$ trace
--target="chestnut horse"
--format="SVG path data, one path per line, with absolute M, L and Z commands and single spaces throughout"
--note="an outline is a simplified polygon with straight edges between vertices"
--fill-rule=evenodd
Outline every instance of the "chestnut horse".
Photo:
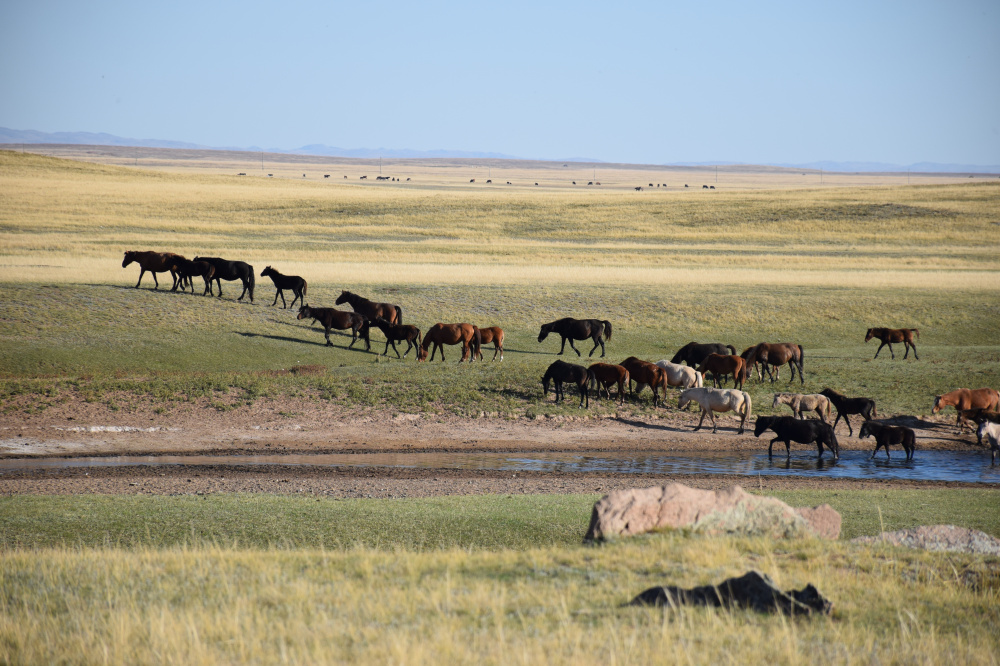
M 956 425 L 960 431 L 966 422 L 964 411 L 973 409 L 996 410 L 1000 404 L 1000 393 L 996 390 L 989 388 L 971 389 L 961 388 L 935 397 L 932 413 L 936 413 L 947 406 L 954 406 L 958 414 Z
M 714 353 L 708 355 L 696 370 L 703 374 L 711 373 L 713 377 L 713 383 L 716 388 L 722 388 L 722 378 L 732 374 L 734 378 L 734 388 L 742 388 L 748 374 L 747 370 L 748 366 L 744 358 L 737 355 L 725 355 Z
M 498 353 L 501 363 L 503 360 L 503 351 L 504 331 L 499 327 L 488 327 L 486 328 L 479 328 L 481 339 L 481 345 L 493 343 L 495 350 L 493 359 L 490 361 L 496 361 Z M 480 348 L 478 355 L 479 360 L 483 360 L 483 356 Z
M 905 360 L 907 357 L 911 347 L 914 353 L 915 359 L 919 360 L 914 342 L 914 334 L 919 338 L 919 329 L 901 329 L 879 328 L 868 328 L 865 338 L 865 342 L 870 341 L 873 337 L 881 340 L 881 344 L 876 352 L 875 359 L 883 347 L 888 345 L 892 359 L 894 359 L 892 344 L 903 342 L 905 351 L 904 358 Z
M 162 253 L 150 251 L 125 251 L 122 265 L 123 269 L 135 261 L 140 267 L 140 275 L 135 288 L 139 288 L 142 278 L 147 271 L 152 274 L 154 281 L 154 289 L 158 289 L 158 281 L 155 273 L 170 271 L 173 282 L 172 289 L 176 289 L 178 279 L 174 267 L 179 260 L 186 260 L 183 256 L 173 253 L 166 252 Z
M 596 389 L 598 398 L 600 398 L 600 390 L 603 387 L 609 399 L 611 398 L 610 391 L 610 387 L 616 383 L 618 386 L 618 398 L 619 404 L 623 404 L 624 400 L 624 389 L 625 385 L 630 383 L 630 376 L 628 371 L 622 366 L 604 363 L 594 363 L 587 369 L 590 376 L 591 387 Z
M 804 353 L 801 345 L 790 343 L 762 343 L 755 346 L 746 359 L 747 366 L 752 367 L 754 363 L 761 363 L 771 379 L 772 384 L 779 377 L 781 366 L 787 364 L 791 371 L 790 382 L 794 381 L 795 372 L 797 368 L 800 378 L 800 382 L 804 385 L 803 364 Z M 775 367 L 775 374 L 771 372 L 771 367 Z
M 460 359 L 460 363 L 468 359 L 472 362 L 480 352 L 481 336 L 478 328 L 468 323 L 457 323 L 449 324 L 437 323 L 428 330 L 424 337 L 417 357 L 418 361 L 428 360 L 428 350 L 433 343 L 434 347 L 429 360 L 433 360 L 434 356 L 439 349 L 441 350 L 441 360 L 445 361 L 443 345 L 449 345 L 462 344 L 462 355 Z
M 349 291 L 344 290 L 334 303 L 338 305 L 345 303 L 349 303 L 354 311 L 363 315 L 367 318 L 372 321 L 377 317 L 381 317 L 392 324 L 402 324 L 402 311 L 400 306 L 387 303 L 377 303 L 357 295 Z
M 639 393 L 648 384 L 653 392 L 653 404 L 655 408 L 660 401 L 658 391 L 661 386 L 665 400 L 669 384 L 666 370 L 655 364 L 634 357 L 630 357 L 618 364 L 628 371 L 629 377 L 630 394 L 633 394 L 631 382 L 636 382 L 636 387 L 634 393 Z

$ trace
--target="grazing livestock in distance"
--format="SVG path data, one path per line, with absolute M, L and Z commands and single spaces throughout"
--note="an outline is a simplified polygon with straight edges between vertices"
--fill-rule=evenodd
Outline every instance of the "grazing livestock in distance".
M 625 385 L 630 383 L 630 376 L 628 371 L 623 366 L 599 362 L 591 365 L 588 369 L 590 376 L 591 388 L 595 388 L 597 398 L 600 399 L 600 390 L 603 387 L 609 399 L 611 398 L 610 387 L 616 383 L 618 386 L 618 400 L 619 404 L 623 404 L 624 400 L 624 389 Z
M 578 385 L 581 398 L 580 407 L 589 407 L 589 387 L 590 375 L 586 367 L 557 360 L 548 367 L 542 379 L 543 395 L 547 397 L 550 381 L 554 383 L 555 401 L 559 402 L 564 398 L 563 385 L 564 381 Z
M 366 351 L 370 351 L 370 328 L 368 319 L 355 312 L 340 311 L 333 308 L 313 308 L 304 303 L 299 309 L 297 319 L 301 320 L 310 318 L 323 325 L 327 346 L 333 346 L 330 337 L 330 329 L 344 330 L 350 328 L 352 332 L 352 340 L 348 348 L 352 348 L 359 336 L 365 341 Z
M 820 394 L 829 398 L 838 413 L 833 425 L 834 429 L 842 417 L 849 428 L 849 435 L 854 435 L 848 416 L 854 414 L 860 414 L 866 422 L 877 417 L 875 401 L 869 398 L 861 397 L 851 398 L 825 387 Z
M 564 318 L 559 320 L 542 325 L 538 338 L 539 343 L 543 341 L 550 332 L 559 334 L 563 338 L 559 355 L 563 354 L 565 345 L 568 340 L 572 349 L 581 357 L 581 352 L 574 347 L 573 340 L 585 340 L 589 338 L 594 340 L 594 347 L 588 355 L 590 357 L 599 345 L 602 350 L 601 358 L 605 357 L 605 348 L 604 339 L 611 340 L 612 328 L 610 321 L 591 319 L 579 320 L 572 318 Z
M 276 295 L 271 307 L 275 306 L 279 295 L 283 303 L 283 309 L 293 306 L 296 301 L 300 301 L 300 305 L 304 303 L 304 297 L 307 292 L 307 283 L 302 277 L 285 275 L 272 268 L 271 266 L 267 266 L 260 274 L 261 277 L 270 277 L 276 289 Z M 295 297 L 290 306 L 286 305 L 285 297 L 282 295 L 285 289 L 291 290 Z
M 901 445 L 905 452 L 906 460 L 912 460 L 915 447 L 915 434 L 913 430 L 905 427 L 880 424 L 873 421 L 867 421 L 862 424 L 859 434 L 859 439 L 864 439 L 869 436 L 873 436 L 876 441 L 876 446 L 871 456 L 874 459 L 879 448 L 884 446 L 888 461 L 891 458 L 889 452 L 889 445 Z
M 628 371 L 630 394 L 633 394 L 631 382 L 636 382 L 635 393 L 640 393 L 645 386 L 649 384 L 654 396 L 652 406 L 656 407 L 659 401 L 659 390 L 662 386 L 664 399 L 669 385 L 667 379 L 666 370 L 652 363 L 631 356 L 619 364 Z
M 822 457 L 824 444 L 833 454 L 835 459 L 839 457 L 839 447 L 834 430 L 829 424 L 812 420 L 798 420 L 793 417 L 785 416 L 762 416 L 757 418 L 755 425 L 754 433 L 757 438 L 764 432 L 769 429 L 775 432 L 777 436 L 770 441 L 768 453 L 771 458 L 774 442 L 783 441 L 786 447 L 786 456 L 790 458 L 790 441 L 806 444 L 816 442 L 818 449 L 818 456 Z
M 802 346 L 794 343 L 762 343 L 755 346 L 747 359 L 748 368 L 759 362 L 766 369 L 772 383 L 780 376 L 780 366 L 787 364 L 791 371 L 790 382 L 794 381 L 796 368 L 800 377 L 800 382 L 804 384 L 803 362 L 804 354 Z M 776 369 L 772 375 L 771 367 Z
M 734 346 L 720 343 L 698 343 L 693 341 L 680 348 L 671 359 L 671 362 L 676 364 L 685 363 L 692 367 L 696 367 L 702 363 L 709 354 L 715 353 L 725 355 L 728 353 L 733 354 L 737 353 Z
M 734 380 L 734 388 L 742 388 L 748 373 L 746 361 L 739 355 L 725 355 L 712 353 L 698 366 L 697 371 L 705 375 L 710 372 L 713 377 L 713 385 L 718 388 L 722 388 L 722 378 L 733 374 Z
M 494 356 L 491 362 L 497 360 L 498 353 L 501 363 L 503 360 L 503 349 L 504 333 L 501 327 L 488 327 L 479 329 L 481 338 L 481 345 L 494 343 Z M 482 360 L 481 346 L 478 355 L 479 359 Z
M 965 423 L 964 412 L 973 409 L 996 410 L 1000 404 L 1000 395 L 996 390 L 989 388 L 971 389 L 961 388 L 935 397 L 932 413 L 937 413 L 946 406 L 954 406 L 958 415 L 956 425 L 960 432 Z
M 173 282 L 172 289 L 176 289 L 178 279 L 174 267 L 177 261 L 186 259 L 182 256 L 174 253 L 163 253 L 148 251 L 125 251 L 122 265 L 123 269 L 134 262 L 140 265 L 140 275 L 135 288 L 139 288 L 144 273 L 148 271 L 153 275 L 154 283 L 154 289 L 158 289 L 158 281 L 155 273 L 170 271 Z
M 817 394 L 775 393 L 772 405 L 773 408 L 777 408 L 781 404 L 789 405 L 793 412 L 794 417 L 800 419 L 804 419 L 802 411 L 815 411 L 819 417 L 821 421 L 826 422 L 831 415 L 831 402 L 825 395 Z
M 702 373 L 698 372 L 695 368 L 670 362 L 665 360 L 656 361 L 656 365 L 664 369 L 667 374 L 668 384 L 682 388 L 703 387 L 703 377 Z
M 990 444 L 991 456 L 991 465 L 995 464 L 997 454 L 1000 453 L 1000 425 L 988 421 L 984 421 L 978 426 L 977 433 L 980 443 L 985 436 Z
M 336 299 L 335 304 L 339 305 L 345 303 L 349 303 L 354 311 L 360 313 L 370 320 L 374 320 L 377 317 L 381 317 L 393 324 L 402 324 L 402 311 L 400 306 L 387 303 L 376 303 L 346 290 Z
M 442 363 L 445 359 L 443 345 L 449 345 L 462 344 L 462 355 L 459 362 L 463 362 L 468 358 L 471 364 L 480 352 L 481 336 L 478 328 L 471 324 L 465 323 L 459 323 L 449 324 L 437 323 L 428 330 L 418 351 L 417 360 L 422 361 L 427 360 L 428 351 L 432 344 L 435 345 L 430 355 L 431 362 L 440 348 Z
M 733 411 L 740 415 L 741 419 L 738 434 L 743 434 L 746 420 L 751 416 L 752 406 L 751 398 L 746 392 L 735 389 L 720 389 L 706 387 L 687 389 L 681 392 L 678 403 L 678 408 L 683 409 L 692 401 L 697 402 L 702 410 L 700 419 L 695 431 L 701 428 L 705 415 L 708 414 L 713 424 L 713 433 L 716 432 L 717 423 L 713 413 L 714 411 L 722 412 Z
M 174 263 L 174 271 L 177 273 L 178 279 L 173 288 L 175 291 L 179 285 L 182 291 L 186 291 L 184 285 L 185 281 L 190 285 L 192 294 L 194 293 L 193 277 L 201 276 L 205 283 L 205 288 L 202 295 L 207 295 L 212 293 L 212 279 L 214 275 L 214 267 L 207 262 L 199 261 L 192 261 L 181 258 Z
M 193 261 L 204 261 L 210 263 L 214 268 L 213 278 L 215 279 L 219 292 L 218 297 L 222 298 L 221 280 L 231 281 L 240 280 L 243 286 L 243 291 L 237 300 L 240 301 L 249 294 L 249 300 L 253 304 L 255 281 L 253 266 L 243 261 L 231 261 L 216 257 L 195 257 Z
M 422 341 L 421 332 L 416 326 L 410 325 L 392 324 L 380 317 L 377 317 L 371 322 L 380 329 L 386 338 L 386 345 L 383 356 L 387 356 L 388 349 L 390 344 L 399 359 L 401 357 L 395 344 L 398 341 L 406 341 L 408 346 L 402 357 L 404 359 L 412 348 L 418 348 Z
M 894 359 L 892 344 L 902 342 L 905 350 L 904 361 L 907 357 L 911 347 L 914 353 L 915 359 L 919 360 L 914 342 L 914 334 L 919 338 L 919 329 L 901 329 L 879 328 L 868 328 L 865 338 L 866 343 L 874 337 L 880 339 L 881 343 L 878 348 L 874 357 L 876 358 L 883 347 L 888 345 L 892 359 Z

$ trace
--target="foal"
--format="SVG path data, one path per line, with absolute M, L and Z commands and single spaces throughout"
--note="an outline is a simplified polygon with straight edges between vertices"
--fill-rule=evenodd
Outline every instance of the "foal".
M 285 275 L 280 273 L 268 265 L 261 273 L 261 277 L 270 277 L 276 288 L 276 295 L 272 306 L 276 305 L 277 300 L 280 295 L 283 305 L 283 309 L 294 306 L 296 301 L 300 301 L 300 304 L 304 304 L 304 297 L 307 292 L 307 283 L 302 277 Z M 286 305 L 285 297 L 282 295 L 285 289 L 291 290 L 295 297 L 290 306 Z

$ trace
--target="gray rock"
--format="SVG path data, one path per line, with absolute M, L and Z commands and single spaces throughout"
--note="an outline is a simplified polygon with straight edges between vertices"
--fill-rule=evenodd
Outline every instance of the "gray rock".
M 854 538 L 852 542 L 865 544 L 884 543 L 897 546 L 936 551 L 971 553 L 1000 556 L 1000 540 L 980 531 L 951 525 L 936 525 L 934 526 L 923 526 L 891 532 L 884 532 L 878 536 L 866 536 Z
M 783 592 L 776 588 L 768 576 L 755 571 L 751 571 L 740 577 L 728 579 L 717 585 L 702 586 L 686 589 L 672 586 L 656 587 L 645 590 L 633 599 L 629 605 L 669 606 L 673 608 L 682 605 L 747 608 L 758 612 L 771 613 L 778 612 L 788 615 L 830 614 L 833 605 L 811 584 L 798 591 Z

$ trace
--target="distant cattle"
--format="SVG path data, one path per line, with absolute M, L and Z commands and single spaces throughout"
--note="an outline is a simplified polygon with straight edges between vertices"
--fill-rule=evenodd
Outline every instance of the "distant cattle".
M 708 186 L 707 185 L 703 185 L 703 189 L 708 189 Z
M 470 183 L 475 183 L 475 179 L 474 178 L 469 180 Z
M 648 187 L 654 187 L 654 184 L 649 182 Z
M 324 174 L 324 176 L 323 176 L 326 180 L 326 178 L 330 178 L 330 174 Z
M 572 184 L 575 185 L 577 184 L 576 181 L 572 181 Z
M 269 177 L 273 177 L 273 174 L 270 173 L 266 175 Z
M 589 182 L 587 184 L 588 186 L 593 185 L 593 181 Z
M 509 181 L 506 182 L 507 185 L 511 185 L 512 183 Z
M 599 186 L 602 184 L 599 182 L 595 182 L 595 185 Z
M 367 179 L 367 176 L 365 175 L 359 177 L 359 180 L 362 180 Z
M 492 180 L 489 179 L 485 182 L 488 184 L 492 184 Z
M 684 187 L 687 188 L 690 186 L 687 184 L 685 184 Z
M 538 183 L 536 182 L 533 184 L 536 186 L 538 186 Z
M 343 178 L 346 179 L 349 177 L 346 175 L 344 175 Z
M 242 172 L 237 174 L 240 176 L 246 176 L 247 174 Z
M 377 175 L 376 180 L 381 181 L 388 180 L 391 178 L 388 176 L 378 176 Z
M 715 189 L 714 184 L 712 187 L 711 185 L 709 189 L 713 190 Z
M 406 177 L 406 181 L 408 182 L 412 179 L 408 177 L 407 179 Z
M 644 189 L 640 186 L 636 186 L 634 189 L 637 191 L 641 191 Z

